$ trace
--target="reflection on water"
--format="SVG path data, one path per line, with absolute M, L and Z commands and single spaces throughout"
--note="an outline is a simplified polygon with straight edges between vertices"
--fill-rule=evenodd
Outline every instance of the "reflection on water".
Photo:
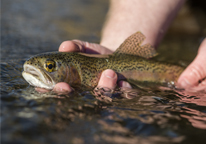
M 2 2 L 3 7 L 2 24 L 2 48 L 1 71 L 1 139 L 1 143 L 37 143 L 41 144 L 48 143 L 108 143 L 177 143 L 203 143 L 206 139 L 206 92 L 191 93 L 163 88 L 155 89 L 151 88 L 143 89 L 141 88 L 132 90 L 124 89 L 119 89 L 112 91 L 106 88 L 95 89 L 94 91 L 88 91 L 83 89 L 70 94 L 40 93 L 36 92 L 21 76 L 22 66 L 26 58 L 37 53 L 48 51 L 57 50 L 59 43 L 66 39 L 77 38 L 95 42 L 99 40 L 99 33 L 107 8 L 108 2 L 93 1 L 89 0 L 79 1 L 54 0 L 37 2 L 33 0 L 29 1 L 22 0 L 14 1 L 6 0 Z M 160 54 L 165 53 L 159 60 L 187 64 L 194 58 L 199 36 L 189 36 L 185 37 L 168 35 L 160 47 Z M 169 54 L 165 52 L 165 47 L 169 47 L 171 51 Z M 98 16 L 94 17 L 94 10 Z

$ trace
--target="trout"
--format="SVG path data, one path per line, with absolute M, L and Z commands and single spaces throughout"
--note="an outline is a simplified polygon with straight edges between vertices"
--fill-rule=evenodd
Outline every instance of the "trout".
M 164 63 L 159 62 L 149 59 L 157 55 L 155 50 L 150 44 L 140 45 L 146 37 L 140 32 L 136 32 L 136 33 L 127 38 L 113 54 L 109 55 L 100 55 L 88 54 L 73 52 L 68 53 L 62 52 L 50 52 L 37 55 L 33 56 L 24 63 L 23 67 L 24 71 L 23 70 L 22 74 L 24 78 L 30 85 L 47 89 L 53 89 L 55 85 L 59 82 L 65 82 L 74 87 L 83 86 L 89 87 L 93 87 L 97 86 L 99 80 L 102 72 L 107 69 L 111 69 L 115 71 L 118 76 L 118 80 L 123 80 L 127 81 L 131 84 L 135 82 L 151 82 L 163 84 L 171 84 L 175 83 L 182 72 L 184 68 L 180 66 Z

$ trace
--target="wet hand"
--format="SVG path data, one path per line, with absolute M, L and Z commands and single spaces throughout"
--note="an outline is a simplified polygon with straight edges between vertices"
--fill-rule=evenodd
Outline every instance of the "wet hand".
M 98 44 L 85 42 L 83 41 L 77 40 L 74 40 L 70 41 L 66 41 L 61 44 L 59 48 L 59 51 L 62 52 L 81 52 L 91 54 L 112 54 L 112 51 Z M 116 87 L 117 83 L 117 74 L 112 70 L 108 69 L 108 70 L 103 71 L 101 76 L 97 87 L 106 87 L 112 89 L 113 89 Z M 66 83 L 62 82 L 61 83 L 57 83 L 54 88 L 53 91 L 58 92 L 72 92 L 73 90 L 73 88 Z M 122 87 L 126 87 L 130 88 L 132 87 L 128 83 L 124 81 L 120 81 L 119 83 L 118 81 L 118 86 Z
M 199 91 L 204 90 L 206 91 L 206 56 L 206 37 L 201 44 L 199 48 L 198 53 L 196 57 L 193 61 L 185 70 L 180 76 L 178 80 L 179 87 L 186 89 L 184 90 L 193 91 Z

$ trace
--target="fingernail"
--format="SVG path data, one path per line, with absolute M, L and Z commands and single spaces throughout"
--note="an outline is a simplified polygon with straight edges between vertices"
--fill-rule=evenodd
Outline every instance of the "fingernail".
M 132 88 L 132 87 L 128 82 L 124 81 L 122 81 L 121 85 L 123 86 L 121 87 Z
M 116 73 L 109 69 L 104 71 L 104 75 L 108 78 L 113 79 L 116 77 Z
M 191 83 L 186 79 L 185 79 L 180 82 L 180 86 L 184 88 L 191 86 Z
M 54 88 L 53 91 L 56 91 L 61 92 L 65 90 L 59 87 L 56 88 Z
M 59 48 L 59 51 L 64 52 L 66 48 L 65 43 L 67 42 L 63 41 L 65 42 L 62 42 Z
M 72 90 L 68 90 L 60 88 L 56 88 L 52 90 L 54 91 L 54 92 L 58 94 L 65 94 L 70 93 L 74 90 L 70 89 Z

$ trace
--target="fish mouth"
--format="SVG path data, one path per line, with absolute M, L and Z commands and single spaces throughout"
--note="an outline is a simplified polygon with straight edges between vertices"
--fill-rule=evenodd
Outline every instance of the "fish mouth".
M 55 82 L 53 80 L 47 73 L 42 70 L 30 65 L 26 64 L 24 66 L 24 72 L 23 70 L 22 75 L 27 82 L 31 85 L 37 87 L 39 87 L 47 89 L 53 89 L 54 85 L 55 87 Z

